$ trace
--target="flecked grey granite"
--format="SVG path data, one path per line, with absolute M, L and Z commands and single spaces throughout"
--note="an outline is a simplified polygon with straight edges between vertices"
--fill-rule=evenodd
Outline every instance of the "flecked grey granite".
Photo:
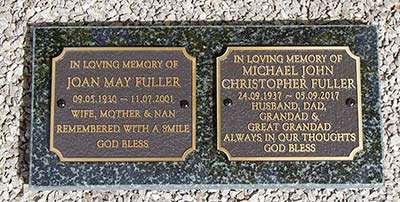
M 354 25 L 356 26 L 170 26 L 148 27 L 43 27 L 35 28 L 33 32 L 33 73 L 32 118 L 30 152 L 30 184 L 33 188 L 46 189 L 70 188 L 75 189 L 91 189 L 158 188 L 255 188 L 278 187 L 374 187 L 383 185 L 382 142 L 382 130 L 381 123 L 377 39 L 377 28 L 373 26 Z M 184 46 L 192 56 L 197 57 L 197 150 L 191 153 L 184 162 L 118 162 L 88 163 L 60 162 L 56 154 L 49 151 L 49 115 L 51 67 L 51 59 L 60 54 L 63 48 L 70 46 L 78 47 L 107 46 Z M 223 153 L 217 150 L 216 143 L 215 58 L 225 52 L 225 48 L 230 45 L 254 45 L 279 46 L 312 45 L 349 46 L 353 53 L 361 57 L 364 145 L 364 150 L 357 153 L 353 161 L 299 161 L 277 162 L 229 162 Z

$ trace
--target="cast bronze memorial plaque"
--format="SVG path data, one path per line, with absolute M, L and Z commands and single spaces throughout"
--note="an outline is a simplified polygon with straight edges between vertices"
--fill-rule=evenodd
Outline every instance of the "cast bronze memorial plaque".
M 217 118 L 218 122 L 217 143 L 218 149 L 224 152 L 229 160 L 238 161 L 326 160 L 352 160 L 357 152 L 363 149 L 361 98 L 360 58 L 352 53 L 348 47 L 333 47 L 329 46 L 313 47 L 257 47 L 228 47 L 226 52 L 221 56 L 217 58 Z
M 52 70 L 50 139 L 50 150 L 56 153 L 61 161 L 183 161 L 188 154 L 195 149 L 195 116 L 196 98 L 195 58 L 191 57 L 183 47 L 72 47 L 64 48 L 61 54 L 53 59 Z

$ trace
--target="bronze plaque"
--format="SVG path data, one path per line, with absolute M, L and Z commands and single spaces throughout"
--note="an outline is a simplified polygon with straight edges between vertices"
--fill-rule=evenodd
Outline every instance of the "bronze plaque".
M 61 161 L 183 161 L 188 154 L 195 149 L 196 86 L 195 67 L 196 62 L 194 57 L 190 56 L 183 47 L 69 47 L 63 49 L 62 53 L 53 59 L 52 70 L 50 139 L 50 150 L 56 153 Z
M 217 58 L 217 114 L 218 126 L 217 139 L 218 149 L 224 152 L 229 160 L 236 161 L 337 160 L 352 160 L 357 152 L 363 149 L 361 97 L 360 58 L 352 53 L 348 47 L 332 47 L 328 46 L 314 47 L 257 47 L 228 47 L 226 52 L 221 56 Z

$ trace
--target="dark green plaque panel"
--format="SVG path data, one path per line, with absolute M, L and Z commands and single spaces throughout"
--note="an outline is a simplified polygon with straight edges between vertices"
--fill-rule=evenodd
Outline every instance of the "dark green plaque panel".
M 87 189 L 93 188 L 224 188 L 307 187 L 374 187 L 383 185 L 382 142 L 379 90 L 379 75 L 376 27 L 359 25 L 352 26 L 175 26 L 129 27 L 41 27 L 33 29 L 33 92 L 31 141 L 30 182 L 31 187 L 44 189 L 61 188 Z M 52 73 L 61 77 L 54 80 L 55 86 L 60 85 L 69 73 L 60 73 L 52 71 L 52 59 L 58 56 L 68 47 L 83 48 L 95 48 L 179 47 L 184 48 L 191 57 L 195 58 L 196 70 L 191 86 L 196 85 L 196 95 L 190 98 L 192 90 L 188 86 L 181 91 L 171 90 L 171 94 L 181 96 L 176 102 L 163 106 L 185 111 L 177 118 L 188 124 L 195 119 L 197 124 L 190 131 L 196 131 L 195 137 L 196 149 L 190 152 L 184 159 L 167 161 L 151 161 L 144 159 L 140 161 L 88 161 L 82 160 L 69 162 L 61 161 L 58 155 L 50 150 L 51 109 L 56 106 L 57 98 L 52 99 Z M 273 53 L 282 55 L 303 54 L 313 47 L 320 47 L 320 54 L 333 55 L 342 55 L 344 61 L 333 68 L 333 75 L 328 67 L 327 75 L 306 76 L 307 83 L 314 79 L 351 79 L 354 85 L 347 89 L 341 89 L 338 96 L 332 93 L 334 99 L 325 103 L 326 111 L 322 110 L 317 114 L 320 119 L 333 125 L 329 133 L 351 133 L 355 140 L 329 143 L 312 142 L 295 144 L 315 144 L 318 153 L 300 152 L 299 146 L 294 153 L 266 154 L 264 148 L 265 142 L 251 144 L 232 144 L 228 141 L 220 142 L 219 133 L 239 133 L 244 125 L 259 120 L 261 114 L 255 114 L 248 105 L 249 101 L 238 100 L 236 90 L 223 89 L 219 92 L 220 78 L 242 78 L 239 63 L 231 64 L 229 51 L 242 47 L 258 47 L 250 54 L 272 54 L 271 52 L 259 51 L 263 47 L 285 48 L 298 47 L 294 53 L 292 48 Z M 184 149 L 191 148 L 190 133 L 184 133 L 185 142 L 180 142 L 176 139 L 168 139 L 161 141 L 166 149 L 177 149 L 176 153 L 165 150 L 163 156 L 178 156 Z M 192 69 L 189 58 L 177 58 L 185 63 L 185 72 L 170 72 L 190 81 L 189 74 Z M 123 154 L 117 152 L 112 154 L 121 157 L 132 157 L 158 155 L 153 153 Z M 233 153 L 232 155 L 244 157 L 239 159 L 229 159 L 225 152 L 219 150 L 222 146 Z M 290 95 L 297 96 L 295 91 L 282 89 L 276 91 L 288 96 L 287 101 L 291 101 Z M 298 75 L 269 76 L 274 79 L 291 78 L 302 78 Z M 79 150 L 77 153 L 100 158 L 111 154 L 99 153 L 94 156 Z M 250 79 L 261 79 L 258 75 L 245 75 Z M 83 146 L 88 139 L 80 139 L 79 144 Z M 61 89 L 54 92 L 69 96 Z M 221 118 L 218 106 L 224 107 Z M 130 92 L 116 92 L 123 96 Z M 68 107 L 69 101 L 59 105 Z M 66 117 L 56 117 L 55 121 L 59 121 Z M 331 51 L 329 47 L 342 47 Z M 262 157 L 262 159 L 252 159 L 248 157 Z M 221 60 L 225 53 L 227 61 Z M 83 60 L 84 54 L 76 56 Z M 222 70 L 219 76 L 217 65 Z M 94 72 L 106 76 L 105 72 Z M 306 130 L 298 132 L 319 132 Z M 173 148 L 172 142 L 178 145 Z M 311 90 L 303 90 L 308 94 Z M 154 74 L 148 71 L 146 75 Z M 195 112 L 197 117 L 191 117 Z M 97 120 L 96 124 L 102 124 Z

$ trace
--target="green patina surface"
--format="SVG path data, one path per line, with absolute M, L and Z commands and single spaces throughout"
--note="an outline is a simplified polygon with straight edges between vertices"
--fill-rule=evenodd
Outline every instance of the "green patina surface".
M 156 185 L 162 188 L 167 186 L 200 188 L 205 187 L 237 187 L 286 185 L 291 184 L 327 184 L 320 186 L 362 184 L 378 185 L 383 182 L 382 163 L 381 127 L 379 89 L 379 76 L 376 27 L 364 26 L 211 26 L 190 27 L 182 26 L 178 27 L 90 27 L 66 28 L 60 27 L 36 28 L 34 32 L 34 69 L 31 142 L 30 184 L 37 187 L 56 186 L 129 186 L 137 188 Z M 68 163 L 60 162 L 57 156 L 49 151 L 49 115 L 51 68 L 51 59 L 59 54 L 64 47 L 92 47 L 95 46 L 184 46 L 197 60 L 197 151 L 190 154 L 185 162 L 142 162 Z M 261 45 L 270 46 L 303 45 L 321 46 L 326 45 L 349 46 L 353 53 L 361 57 L 364 142 L 364 151 L 357 153 L 354 161 L 327 161 L 251 162 L 229 162 L 224 154 L 216 149 L 216 133 L 215 58 L 225 52 L 225 47 L 233 45 Z

